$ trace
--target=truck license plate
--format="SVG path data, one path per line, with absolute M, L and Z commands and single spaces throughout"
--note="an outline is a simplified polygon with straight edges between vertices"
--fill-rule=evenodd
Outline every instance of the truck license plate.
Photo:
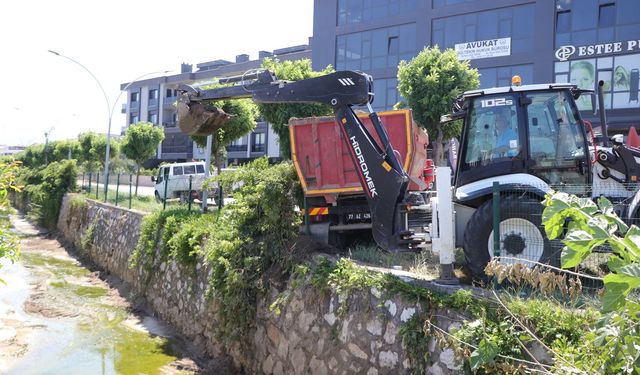
M 350 213 L 346 214 L 346 219 L 349 221 L 353 221 L 370 220 L 371 218 L 371 214 L 367 212 L 368 213 Z

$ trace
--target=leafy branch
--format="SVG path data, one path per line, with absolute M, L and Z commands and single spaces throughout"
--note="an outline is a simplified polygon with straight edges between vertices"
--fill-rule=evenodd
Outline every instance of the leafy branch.
M 556 239 L 566 232 L 562 241 L 565 245 L 562 251 L 561 264 L 563 268 L 570 268 L 578 266 L 589 255 L 597 248 L 607 246 L 613 250 L 615 256 L 610 257 L 607 264 L 612 273 L 604 277 L 605 291 L 603 307 L 606 312 L 625 308 L 631 309 L 635 313 L 640 312 L 640 304 L 627 298 L 631 291 L 640 287 L 640 229 L 635 225 L 629 226 L 616 215 L 613 205 L 607 198 L 601 197 L 595 202 L 588 198 L 580 198 L 559 191 L 548 195 L 543 203 L 546 207 L 542 219 L 549 239 Z

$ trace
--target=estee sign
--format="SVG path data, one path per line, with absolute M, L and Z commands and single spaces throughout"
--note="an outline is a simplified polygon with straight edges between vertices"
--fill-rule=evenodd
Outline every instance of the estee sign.
M 605 43 L 581 46 L 576 47 L 572 45 L 566 45 L 558 48 L 555 53 L 556 58 L 561 61 L 565 61 L 572 57 L 585 57 L 619 53 L 636 51 L 640 51 L 640 40 L 628 40 L 630 41 Z

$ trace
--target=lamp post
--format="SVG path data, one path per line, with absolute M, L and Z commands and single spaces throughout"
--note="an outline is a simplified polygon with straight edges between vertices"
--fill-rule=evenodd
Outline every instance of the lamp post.
M 111 106 L 107 95 L 102 85 L 95 75 L 86 67 L 76 60 L 52 50 L 47 51 L 57 56 L 62 57 L 78 65 L 88 73 L 95 81 L 98 85 L 105 99 L 108 113 L 108 127 L 106 143 L 105 168 L 104 173 L 104 198 L 106 203 L 107 197 L 109 169 L 110 147 L 110 136 L 113 114 L 118 101 L 123 93 L 135 82 L 149 75 L 171 72 L 169 70 L 163 71 L 156 71 L 143 74 L 134 79 L 120 91 L 112 105 Z
M 44 155 L 45 161 L 45 165 L 49 164 L 48 163 L 47 149 L 48 147 L 48 140 L 51 133 L 54 129 L 54 127 L 51 127 L 49 130 L 45 131 L 44 136 L 45 136 Z

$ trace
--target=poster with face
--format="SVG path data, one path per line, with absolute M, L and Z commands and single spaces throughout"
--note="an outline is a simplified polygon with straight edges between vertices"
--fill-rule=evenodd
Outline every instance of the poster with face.
M 640 66 L 640 55 L 634 55 L 618 56 L 614 58 L 613 77 L 613 108 L 636 108 L 640 107 L 639 96 L 639 84 L 640 76 L 639 72 Z
M 570 82 L 578 87 L 582 89 L 595 90 L 595 62 L 594 58 L 589 60 L 580 60 L 571 62 L 570 71 Z M 591 102 L 591 97 L 588 95 L 583 95 L 578 98 L 577 103 L 579 110 L 590 110 L 592 105 Z

